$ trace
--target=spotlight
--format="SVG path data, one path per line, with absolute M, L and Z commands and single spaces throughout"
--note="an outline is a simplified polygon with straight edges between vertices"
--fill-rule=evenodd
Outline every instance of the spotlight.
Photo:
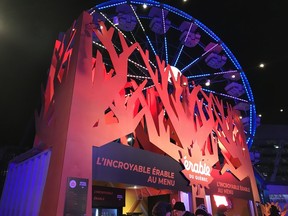
M 127 139 L 127 144 L 131 146 L 135 145 L 134 144 L 135 139 L 134 141 L 134 135 L 133 134 L 129 134 L 127 137 L 126 135 Z

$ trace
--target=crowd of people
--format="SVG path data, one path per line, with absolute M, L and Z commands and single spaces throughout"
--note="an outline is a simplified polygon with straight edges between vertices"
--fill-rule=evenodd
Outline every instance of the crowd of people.
M 177 202 L 172 206 L 170 203 L 161 201 L 155 204 L 152 210 L 152 215 L 155 216 L 212 216 L 207 210 L 206 206 L 204 204 L 200 204 L 197 208 L 194 213 L 186 210 L 185 206 L 183 202 Z M 225 211 L 227 211 L 227 208 L 224 206 L 219 206 L 219 209 L 218 207 L 216 216 L 225 216 Z

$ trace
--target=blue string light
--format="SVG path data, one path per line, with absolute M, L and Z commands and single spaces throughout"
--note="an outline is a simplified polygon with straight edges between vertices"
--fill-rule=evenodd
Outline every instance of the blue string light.
M 100 10 L 108 8 L 117 6 L 123 4 L 127 3 L 127 1 L 119 0 L 113 0 L 115 1 L 111 1 L 105 2 L 95 6 L 98 10 Z
M 173 66 L 176 66 L 178 62 L 179 59 L 184 47 L 184 45 L 182 45 L 179 52 L 177 57 L 174 63 L 173 62 Z
M 164 11 L 162 8 L 162 20 L 163 24 L 164 38 L 165 55 L 166 59 L 166 63 L 167 65 L 169 61 L 168 60 L 168 49 L 167 45 L 166 30 L 166 23 Z
M 184 73 L 187 68 L 188 68 L 195 63 L 201 58 L 199 57 L 195 59 L 190 63 L 182 69 L 180 70 L 182 74 L 183 73 Z

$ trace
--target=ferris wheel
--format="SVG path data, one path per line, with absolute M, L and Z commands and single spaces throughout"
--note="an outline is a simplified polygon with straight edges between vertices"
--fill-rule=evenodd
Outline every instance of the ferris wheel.
M 172 6 L 152 0 L 137 0 L 133 1 L 117 0 L 111 0 L 97 5 L 87 11 L 93 16 L 93 20 L 101 20 L 109 27 L 114 27 L 117 31 L 123 35 L 127 42 L 133 43 L 138 42 L 142 48 L 149 51 L 150 55 L 150 63 L 156 65 L 156 55 L 168 65 L 169 64 L 175 74 L 179 73 L 189 79 L 194 85 L 190 85 L 191 89 L 195 84 L 200 85 L 204 91 L 212 93 L 222 100 L 224 104 L 228 103 L 240 112 L 246 135 L 246 142 L 249 148 L 251 147 L 256 130 L 257 124 L 256 110 L 253 95 L 247 78 L 243 70 L 235 57 L 222 40 L 213 32 L 201 22 L 185 12 Z M 129 64 L 128 77 L 140 82 L 144 79 L 148 80 L 146 88 L 149 88 L 149 74 L 144 66 L 139 59 L 139 55 L 133 53 L 129 58 Z M 94 49 L 101 49 L 101 44 L 94 35 L 93 39 Z M 120 41 L 116 38 L 113 42 L 114 48 L 120 47 Z M 109 67 L 109 58 L 106 63 Z

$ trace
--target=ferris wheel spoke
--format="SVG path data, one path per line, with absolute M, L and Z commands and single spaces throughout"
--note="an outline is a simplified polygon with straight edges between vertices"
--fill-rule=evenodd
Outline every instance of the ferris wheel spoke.
M 117 26 L 117 25 L 114 24 L 106 15 L 101 12 L 99 13 L 113 26 L 116 30 L 122 34 L 124 38 L 128 40 L 130 43 L 131 45 L 132 43 L 132 41 L 129 41 L 127 37 Z
M 119 32 L 120 32 L 127 41 L 131 44 L 133 44 L 133 42 L 128 39 L 127 35 L 124 34 L 110 19 L 101 12 L 100 13 L 105 19 L 106 20 Z M 147 73 L 146 73 L 142 70 L 145 69 L 147 70 L 145 66 L 139 64 L 129 58 L 128 61 L 135 65 L 144 76 L 142 77 L 148 77 Z M 99 47 L 107 49 L 104 46 L 98 43 L 94 42 L 94 44 L 98 45 Z M 119 51 L 122 50 L 118 47 L 117 47 L 113 42 L 113 46 Z M 134 41 L 137 42 L 133 34 L 132 33 Z M 134 75 L 138 74 L 136 73 L 138 72 L 134 72 Z M 150 60 L 148 61 L 151 63 L 152 63 Z M 130 70 L 129 72 L 131 73 L 132 71 Z M 155 65 L 153 64 L 152 65 L 155 67 Z
M 223 97 L 235 100 L 241 102 L 249 103 L 249 101 L 238 97 L 232 96 L 228 94 L 226 94 L 219 92 L 208 89 L 202 87 L 202 90 L 207 92 L 212 93 L 216 95 L 219 95 Z
M 185 45 L 184 45 L 186 42 L 191 31 L 193 25 L 192 21 L 189 26 L 189 28 L 184 40 L 182 43 L 183 43 L 180 48 L 178 54 L 175 55 L 177 56 L 172 65 L 176 67 L 176 66 L 181 55 L 183 51 Z
M 172 66 L 176 67 L 176 66 L 181 55 L 183 51 L 184 47 L 184 45 L 181 45 L 180 49 L 179 50 L 178 54 L 176 54 L 177 56 L 172 63 Z
M 149 37 L 146 33 L 145 29 L 140 19 L 132 5 L 130 5 L 131 8 L 141 28 L 143 32 L 143 33 L 145 36 L 155 56 L 157 55 L 157 54 L 153 45 Z
M 168 50 L 167 41 L 166 32 L 166 28 L 165 15 L 163 7 L 161 10 L 162 14 L 162 22 L 164 34 L 164 41 L 165 55 L 166 63 L 167 65 L 169 61 L 168 56 Z
M 135 76 L 134 75 L 134 79 L 136 77 L 146 77 L 148 80 L 149 78 L 146 72 L 143 71 L 146 70 L 147 72 L 147 68 L 144 66 L 140 64 L 135 61 L 134 61 L 129 58 L 128 61 L 133 64 L 133 65 L 139 69 L 139 71 L 145 76 L 136 76 L 137 74 L 137 72 L 135 72 L 132 70 L 129 70 L 129 73 L 133 73 L 131 72 L 133 71 Z M 99 47 L 105 49 L 107 48 L 101 44 L 97 43 L 98 42 L 93 41 L 93 45 L 94 44 Z M 118 47 L 113 43 L 113 45 L 115 48 L 116 49 L 119 51 L 120 51 L 120 48 Z
M 238 70 L 230 70 L 226 71 L 222 71 L 213 73 L 204 73 L 198 74 L 192 73 L 196 75 L 187 76 L 188 79 L 194 79 L 196 78 L 205 77 L 217 75 L 232 74 L 232 75 L 236 73 L 240 73 L 239 72 Z
M 187 66 L 186 66 L 180 70 L 183 75 L 185 72 L 186 71 L 195 64 L 199 61 L 203 59 L 206 55 L 212 51 L 218 46 L 220 46 L 220 44 L 218 43 L 214 44 L 213 46 L 198 57 L 194 59 L 194 60 L 187 64 Z

